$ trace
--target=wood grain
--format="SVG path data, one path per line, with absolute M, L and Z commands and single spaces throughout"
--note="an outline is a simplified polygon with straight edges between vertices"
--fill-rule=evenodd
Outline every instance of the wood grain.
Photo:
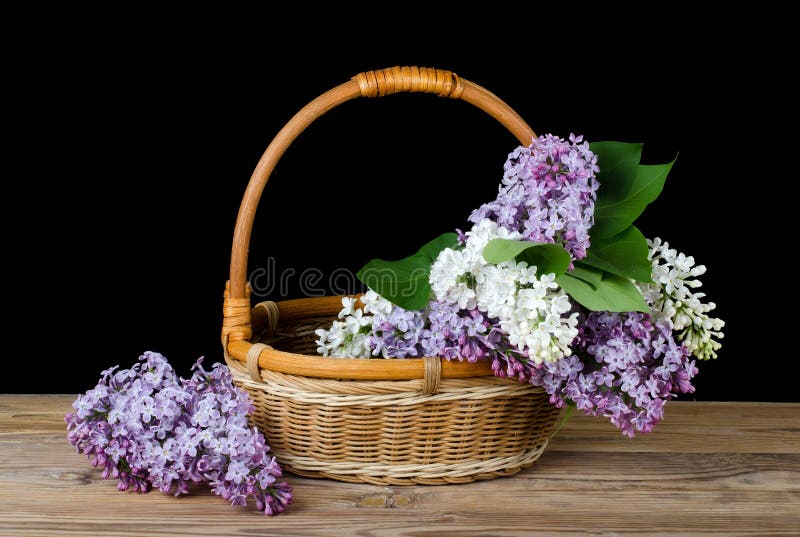
M 201 488 L 188 497 L 176 498 L 156 492 L 145 495 L 119 492 L 66 443 L 63 417 L 73 396 L 0 395 L 0 536 L 54 535 L 136 536 L 193 535 L 369 536 L 374 537 L 564 535 L 741 535 L 800 536 L 800 404 L 672 402 L 667 406 L 667 418 L 654 433 L 629 440 L 601 420 L 574 416 L 534 467 L 513 477 L 462 485 L 386 487 L 287 477 L 296 489 L 297 500 L 287 513 L 271 519 L 250 509 L 234 509 Z

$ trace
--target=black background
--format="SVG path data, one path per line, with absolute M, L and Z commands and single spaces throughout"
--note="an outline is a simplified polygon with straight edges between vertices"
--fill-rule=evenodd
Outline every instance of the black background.
M 200 31 L 184 36 L 119 29 L 66 35 L 38 55 L 11 59 L 7 118 L 15 136 L 7 159 L 17 165 L 5 180 L 17 185 L 4 196 L 10 350 L 0 392 L 75 392 L 91 388 L 102 369 L 114 364 L 130 365 L 143 350 L 162 351 L 182 374 L 199 355 L 220 361 L 221 295 L 227 275 L 231 236 L 239 202 L 253 167 L 276 131 L 305 103 L 359 71 L 405 63 L 448 68 L 498 94 L 540 133 L 582 133 L 590 140 L 643 141 L 645 163 L 660 163 L 680 154 L 663 194 L 638 222 L 646 236 L 661 236 L 708 267 L 704 288 L 727 323 L 720 359 L 701 364 L 695 397 L 700 400 L 799 400 L 789 386 L 795 351 L 787 330 L 790 294 L 776 289 L 768 275 L 781 266 L 780 250 L 793 246 L 794 228 L 778 223 L 784 201 L 776 185 L 794 182 L 792 150 L 781 150 L 782 86 L 776 81 L 764 87 L 762 65 L 736 40 L 704 40 L 700 28 L 673 28 L 670 40 L 642 33 L 584 43 L 527 39 L 488 48 L 478 32 L 455 47 L 423 47 L 396 52 L 369 47 L 335 48 L 323 39 L 309 49 L 294 49 L 291 42 L 229 42 Z M 421 94 L 349 102 L 318 121 L 291 147 L 267 186 L 256 220 L 250 267 L 264 266 L 272 255 L 279 269 L 358 269 L 367 259 L 402 257 L 436 234 L 463 226 L 471 209 L 495 196 L 506 154 L 518 144 L 497 122 L 467 104 Z

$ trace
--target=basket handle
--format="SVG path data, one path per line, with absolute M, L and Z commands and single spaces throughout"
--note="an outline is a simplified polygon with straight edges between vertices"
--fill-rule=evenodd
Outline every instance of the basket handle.
M 315 120 L 336 106 L 358 97 L 376 97 L 404 92 L 421 92 L 465 101 L 483 110 L 500 122 L 524 145 L 529 145 L 535 133 L 514 110 L 499 98 L 482 87 L 459 77 L 450 71 L 421 67 L 393 67 L 358 74 L 348 81 L 330 90 L 313 100 L 292 117 L 278 133 L 265 151 L 252 174 L 239 209 L 233 240 L 230 270 L 230 279 L 226 286 L 223 314 L 222 338 L 224 351 L 227 357 L 228 342 L 249 341 L 252 334 L 251 324 L 252 318 L 247 280 L 247 269 L 250 237 L 256 210 L 264 188 L 277 163 L 294 140 Z M 331 311 L 340 309 L 339 299 L 334 299 L 336 303 L 331 302 Z

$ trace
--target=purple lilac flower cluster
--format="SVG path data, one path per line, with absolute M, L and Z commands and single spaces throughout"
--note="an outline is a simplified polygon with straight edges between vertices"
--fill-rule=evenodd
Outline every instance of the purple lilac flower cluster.
M 423 330 L 422 346 L 425 356 L 439 356 L 452 360 L 475 362 L 486 359 L 491 360 L 494 374 L 500 377 L 515 377 L 524 382 L 530 376 L 530 365 L 525 354 L 509 344 L 508 340 L 496 319 L 491 319 L 477 309 L 462 310 L 457 304 L 450 304 L 439 301 L 431 301 L 428 315 L 429 327 Z
M 599 184 L 594 176 L 598 172 L 597 159 L 581 136 L 570 135 L 569 141 L 550 134 L 535 138 L 529 147 L 520 147 L 511 153 L 506 161 L 504 177 L 497 198 L 473 211 L 468 220 L 476 224 L 487 217 L 508 229 L 520 232 L 525 239 L 541 242 L 562 244 L 576 260 L 584 258 L 590 245 L 589 231 L 594 223 L 594 205 Z
M 529 362 L 525 353 L 510 345 L 496 318 L 491 319 L 477 309 L 461 309 L 458 305 L 435 300 L 430 302 L 427 310 L 408 311 L 394 304 L 386 317 L 375 315 L 373 323 L 373 330 L 368 341 L 373 355 L 382 355 L 388 358 L 402 358 L 424 356 L 438 356 L 451 360 L 475 362 L 479 360 L 491 360 L 495 375 L 502 377 L 513 377 L 525 382 L 530 377 L 533 364 Z
M 201 367 L 202 358 L 193 366 L 194 374 L 187 380 L 179 378 L 162 354 L 147 352 L 131 369 L 116 371 L 117 367 L 104 371 L 96 387 L 77 398 L 73 405 L 75 412 L 66 415 L 69 442 L 92 459 L 92 464 L 103 468 L 102 478 L 118 478 L 118 490 L 132 489 L 138 492 L 148 492 L 153 486 L 166 493 L 175 488 L 175 496 L 188 493 L 190 483 L 208 482 L 212 491 L 235 505 L 246 506 L 248 497 L 253 497 L 258 509 L 269 515 L 281 513 L 292 500 L 291 487 L 286 483 L 276 481 L 282 471 L 273 457 L 268 456 L 269 449 L 262 434 L 248 427 L 247 416 L 253 408 L 247 394 L 233 385 L 231 374 L 226 366 L 216 363 L 210 372 Z
M 425 323 L 425 317 L 423 311 L 409 311 L 394 305 L 387 317 L 374 316 L 372 333 L 369 339 L 369 344 L 374 355 L 382 354 L 387 357 L 400 358 L 423 356 L 422 352 L 423 344 L 423 330 Z
M 697 372 L 694 361 L 689 360 L 689 352 L 674 340 L 671 327 L 667 322 L 652 322 L 649 315 L 637 313 L 592 312 L 586 316 L 580 326 L 580 333 L 575 343 L 576 350 L 585 357 L 571 356 L 554 363 L 544 363 L 531 380 L 533 384 L 542 386 L 551 396 L 551 402 L 560 407 L 569 401 L 586 414 L 605 416 L 626 435 L 634 436 L 635 432 L 649 433 L 663 417 L 664 403 L 679 393 L 691 393 L 695 390 L 690 381 Z

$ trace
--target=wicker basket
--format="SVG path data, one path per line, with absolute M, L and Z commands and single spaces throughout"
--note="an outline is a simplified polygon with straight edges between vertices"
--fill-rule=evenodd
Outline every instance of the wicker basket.
M 256 167 L 242 200 L 233 241 L 230 277 L 224 296 L 222 339 L 225 357 L 235 376 L 235 381 L 249 392 L 257 408 L 252 420 L 264 433 L 281 465 L 299 475 L 378 484 L 434 484 L 459 483 L 510 475 L 533 464 L 543 452 L 560 414 L 540 388 L 493 376 L 488 363 L 464 363 L 428 358 L 393 360 L 335 359 L 316 356 L 314 329 L 329 325 L 341 307 L 340 297 L 330 297 L 261 303 L 251 308 L 247 278 L 248 245 L 258 200 L 276 163 L 295 138 L 316 119 L 335 106 L 357 97 L 374 97 L 403 92 L 422 92 L 467 101 L 493 116 L 527 146 L 534 132 L 509 106 L 488 91 L 447 71 L 414 67 L 399 67 L 362 73 L 317 98 L 297 113 L 272 141 Z

